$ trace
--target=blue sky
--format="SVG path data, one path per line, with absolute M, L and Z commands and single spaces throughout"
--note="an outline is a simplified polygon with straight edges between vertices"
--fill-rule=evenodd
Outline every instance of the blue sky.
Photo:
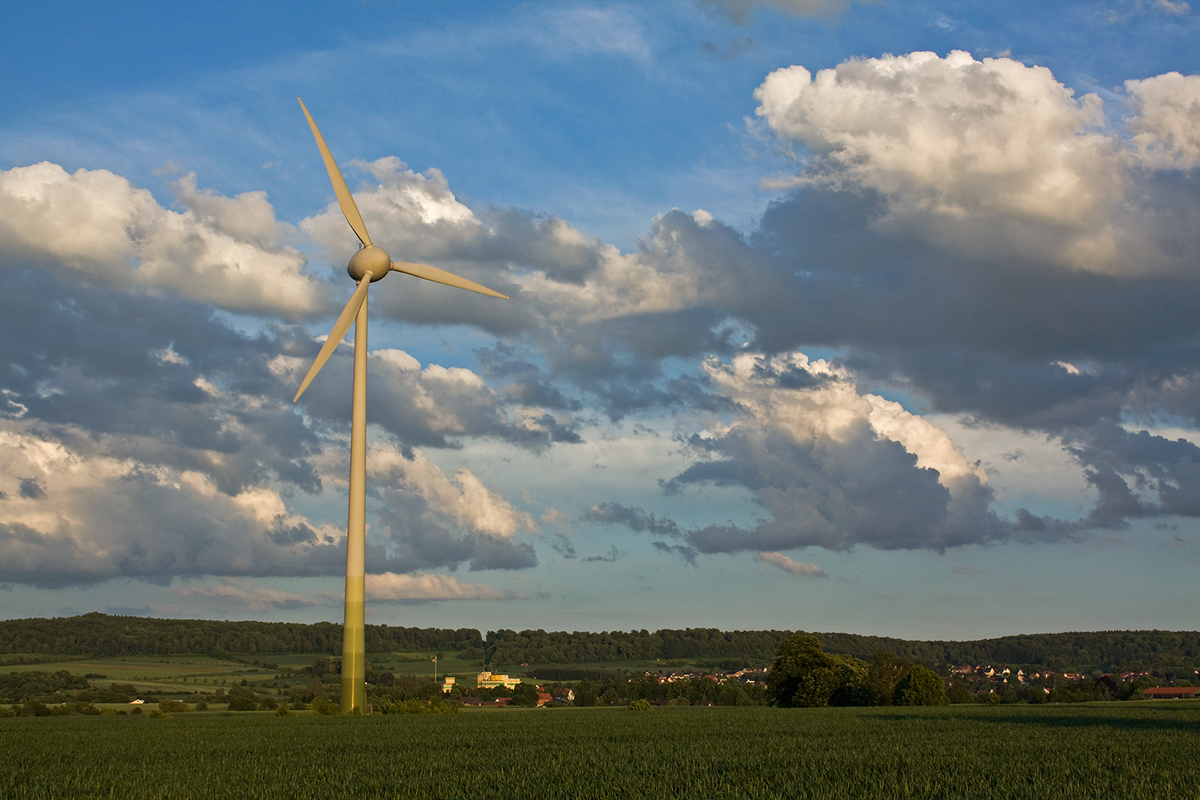
M 690 0 L 658 3 L 8 3 L 0 50 L 6 87 L 0 107 L 0 616 L 17 617 L 103 612 L 237 619 L 341 620 L 351 347 L 342 346 L 296 407 L 288 401 L 353 288 L 343 266 L 355 247 L 298 104 L 303 96 L 353 190 L 374 238 L 396 258 L 447 268 L 512 296 L 500 302 L 397 275 L 371 290 L 368 621 L 401 625 L 588 630 L 700 626 L 821 630 L 950 639 L 1078 629 L 1193 628 L 1200 535 L 1200 381 L 1196 308 L 1200 297 L 1200 21 L 1186 2 L 982 3 Z

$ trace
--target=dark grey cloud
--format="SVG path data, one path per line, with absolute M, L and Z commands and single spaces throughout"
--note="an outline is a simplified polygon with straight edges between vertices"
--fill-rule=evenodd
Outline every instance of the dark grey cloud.
M 627 507 L 615 502 L 604 502 L 584 512 L 583 521 L 596 524 L 615 524 L 627 527 L 636 532 L 647 532 L 652 535 L 664 537 L 681 537 L 685 532 L 672 520 L 659 517 L 637 508 Z
M 206 306 L 176 298 L 69 283 L 52 273 L 0 262 L 0 420 L 9 436 L 5 457 L 18 459 L 0 474 L 6 493 L 6 519 L 0 522 L 0 580 L 51 586 L 93 583 L 120 577 L 167 582 L 178 576 L 294 576 L 339 574 L 344 568 L 344 544 L 306 519 L 286 513 L 280 493 L 321 491 L 319 468 L 328 441 L 340 449 L 338 434 L 348 419 L 348 380 L 334 387 L 342 359 L 335 359 L 313 394 L 327 414 L 300 415 L 290 401 L 296 387 L 290 370 L 279 365 L 291 357 L 306 367 L 317 347 L 300 327 L 266 324 L 257 334 L 240 333 Z M 445 372 L 445 380 L 408 381 L 425 373 L 379 370 L 372 377 L 375 420 L 410 444 L 454 445 L 444 425 L 449 417 L 462 435 L 496 436 L 534 449 L 579 438 L 570 423 L 548 415 L 516 421 L 504 408 L 508 401 L 465 373 Z M 521 568 L 537 562 L 530 545 L 481 541 L 466 558 L 475 568 Z M 396 558 L 372 544 L 371 569 L 405 573 L 421 560 Z M 21 447 L 47 447 L 68 460 L 40 469 L 20 460 Z M 63 517 L 56 528 L 29 521 L 21 503 L 48 503 Z M 436 405 L 423 413 L 411 403 L 416 390 Z
M 239 334 L 213 317 L 211 308 L 168 298 L 124 293 L 97 287 L 77 287 L 54 279 L 49 273 L 0 268 L 0 358 L 7 366 L 0 378 L 9 418 L 47 425 L 81 452 L 106 454 L 205 473 L 228 495 L 275 479 L 307 491 L 317 491 L 321 485 L 310 459 L 319 449 L 318 438 L 287 405 L 287 389 L 272 374 L 269 360 L 287 345 L 268 332 L 254 337 Z
M 1086 523 L 1098 527 L 1125 527 L 1128 519 L 1163 516 L 1200 517 L 1200 447 L 1184 439 L 1172 440 L 1143 431 L 1133 432 L 1113 426 L 1083 431 L 1068 438 L 1069 451 L 1084 465 L 1086 478 L 1100 496 Z
M 882 440 L 864 424 L 834 440 L 795 442 L 767 431 L 737 432 L 702 446 L 721 457 L 693 465 L 666 484 L 669 490 L 681 491 L 688 486 L 738 486 L 748 488 L 770 519 L 747 529 L 732 525 L 704 527 L 687 533 L 686 540 L 700 552 L 777 551 L 807 546 L 844 550 L 860 544 L 883 549 L 943 548 L 998 540 L 1005 530 L 988 510 L 991 492 L 979 485 L 955 498 L 940 481 L 936 470 L 918 468 L 915 457 L 897 442 Z
M 501 342 L 491 347 L 476 349 L 475 354 L 480 362 L 483 375 L 506 382 L 500 390 L 522 403 L 556 410 L 577 411 L 583 407 L 578 399 L 568 396 L 555 379 L 535 363 L 538 354 L 520 350 L 509 344 Z
M 581 563 L 594 563 L 598 562 L 611 563 L 615 562 L 621 558 L 624 554 L 619 551 L 615 545 L 612 545 L 608 553 L 602 555 L 598 554 L 581 559 Z
M 445 369 L 433 364 L 417 370 L 416 362 L 397 364 L 386 354 L 377 354 L 370 361 L 367 385 L 369 421 L 389 433 L 404 447 L 458 448 L 465 437 L 491 437 L 531 450 L 543 450 L 552 443 L 578 441 L 574 423 L 568 417 L 560 418 L 552 414 L 516 414 L 511 397 L 493 389 L 472 372 L 464 369 Z M 342 347 L 335 352 L 299 402 L 309 415 L 327 425 L 345 425 L 350 415 L 353 356 L 350 347 Z M 319 349 L 318 343 L 311 343 L 303 349 L 314 356 Z M 302 363 L 307 370 L 308 353 Z

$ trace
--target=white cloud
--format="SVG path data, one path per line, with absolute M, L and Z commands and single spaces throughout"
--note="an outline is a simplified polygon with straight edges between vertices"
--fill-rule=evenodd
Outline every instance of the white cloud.
M 297 319 L 324 307 L 319 283 L 301 274 L 305 259 L 295 250 L 280 244 L 281 229 L 263 192 L 252 192 L 230 198 L 196 190 L 194 175 L 185 176 L 176 186 L 181 202 L 190 207 L 181 213 L 162 208 L 147 190 L 134 187 L 126 179 L 105 170 L 79 170 L 70 175 L 58 164 L 42 163 L 0 171 L 0 254 L 10 264 L 35 263 L 117 287 L 170 292 L 188 300 L 210 303 L 231 311 L 268 314 Z
M 757 112 L 780 137 L 802 144 L 812 156 L 799 181 L 823 185 L 874 190 L 888 199 L 888 213 L 879 224 L 917 228 L 946 245 L 975 253 L 992 245 L 1079 268 L 1112 271 L 1113 235 L 1107 226 L 1110 208 L 1121 199 L 1126 180 L 1120 144 L 1101 130 L 1105 123 L 1099 98 L 1090 94 L 1078 99 L 1044 67 L 1030 67 L 1008 58 L 973 59 L 969 53 L 956 50 L 943 59 L 930 52 L 852 60 L 813 75 L 800 65 L 773 71 L 756 91 Z
M 473 212 L 455 198 L 442 174 L 433 168 L 420 175 L 408 168 L 405 163 L 393 156 L 370 162 L 352 160 L 347 163 L 369 172 L 379 182 L 375 187 L 366 186 L 353 190 L 354 197 L 373 240 L 390 252 L 394 260 L 401 261 L 443 252 L 454 244 L 474 238 L 481 227 Z M 339 256 L 352 254 L 359 244 L 337 203 L 333 199 L 322 212 L 301 222 L 301 227 L 313 241 Z
M 1135 133 L 1130 143 L 1142 163 L 1154 168 L 1177 168 L 1190 169 L 1200 162 L 1200 75 L 1182 75 L 1176 71 L 1143 80 L 1131 80 L 1124 82 L 1136 115 L 1128 122 Z
M 976 464 L 969 462 L 943 429 L 905 410 L 900 404 L 875 395 L 858 395 L 852 375 L 844 368 L 832 365 L 824 360 L 811 361 L 803 353 L 795 352 L 769 358 L 755 353 L 738 354 L 728 366 L 713 359 L 706 362 L 705 369 L 716 385 L 743 409 L 742 418 L 733 424 L 766 428 L 788 435 L 799 443 L 808 444 L 822 440 L 846 441 L 862 423 L 868 424 L 878 438 L 897 442 L 916 458 L 918 467 L 938 470 L 939 482 L 955 494 L 964 478 L 970 484 L 987 484 L 986 473 Z M 807 386 L 792 388 L 787 385 L 789 376 L 801 376 Z
M 175 589 L 175 594 L 182 597 L 198 597 L 216 600 L 250 611 L 258 612 L 282 608 L 296 608 L 321 604 L 331 599 L 326 595 L 307 596 L 281 590 L 257 587 L 249 579 L 224 578 L 218 586 L 186 586 Z
M 817 564 L 796 561 L 787 556 L 777 552 L 770 552 L 760 551 L 754 556 L 754 560 L 766 565 L 773 565 L 790 574 L 817 577 L 829 577 Z
M 521 531 L 536 533 L 538 528 L 531 515 L 517 510 L 499 494 L 488 489 L 472 471 L 464 467 L 455 472 L 453 481 L 419 449 L 412 450 L 412 460 L 405 459 L 396 449 L 380 445 L 370 449 L 368 469 L 373 473 L 395 475 L 401 487 L 421 497 L 432 514 L 454 522 L 458 526 L 473 533 L 500 540 L 510 539 Z
M 662 524 L 663 535 L 683 535 L 689 547 L 700 553 L 752 551 L 772 552 L 813 545 L 839 550 L 863 543 L 883 549 L 943 548 L 1001 538 L 1005 532 L 989 508 L 992 495 L 980 466 L 970 463 L 942 429 L 881 398 L 858 394 L 853 378 L 845 369 L 793 353 L 770 358 L 756 354 L 739 354 L 728 365 L 711 358 L 704 366 L 716 388 L 738 406 L 738 416 L 729 424 L 715 424 L 691 440 L 698 460 L 666 484 L 669 493 L 682 492 L 693 486 L 741 486 L 750 491 L 763 512 L 754 526 L 713 525 L 684 532 Z
M 0 504 L 0 574 L 3 580 L 44 585 L 85 584 L 120 576 L 150 578 L 180 575 L 279 575 L 332 573 L 344 559 L 340 529 L 310 525 L 304 517 L 289 512 L 278 492 L 265 488 L 248 488 L 233 496 L 220 492 L 208 475 L 130 458 L 82 451 L 19 423 L 0 424 L 0 490 L 6 497 Z M 77 431 L 69 436 L 87 442 Z
M 476 583 L 461 583 L 451 576 L 438 573 L 399 574 L 389 572 L 380 574 L 367 574 L 366 579 L 366 591 L 368 600 L 379 602 L 396 601 L 445 600 L 496 600 L 523 599 L 523 594 L 500 591 L 486 584 Z

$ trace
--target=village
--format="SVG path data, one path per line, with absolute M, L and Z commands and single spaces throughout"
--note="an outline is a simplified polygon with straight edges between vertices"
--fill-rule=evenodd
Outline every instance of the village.
M 999 697 L 1006 686 L 1025 688 L 1024 699 L 1029 702 L 1028 692 L 1038 690 L 1048 698 L 1057 687 L 1060 698 L 1073 696 L 1072 687 L 1097 685 L 1112 689 L 1113 695 L 1150 700 L 1200 698 L 1200 689 L 1196 686 L 1173 686 L 1151 685 L 1164 682 L 1148 670 L 1090 674 L 1049 669 L 1027 671 L 1021 668 L 963 664 L 949 667 L 943 677 L 951 687 L 958 686 L 979 699 L 980 695 Z M 486 708 L 501 708 L 513 705 L 532 705 L 539 708 L 576 704 L 576 692 L 568 685 L 550 681 L 535 685 L 524 703 L 518 695 L 518 687 L 531 685 L 518 678 L 485 670 L 477 675 L 474 693 L 451 676 L 446 677 L 440 687 L 444 695 L 454 694 L 463 707 Z M 661 685 L 705 681 L 717 684 L 732 682 L 746 688 L 763 684 L 769 667 L 757 669 L 699 671 L 643 672 L 641 678 Z M 673 697 L 650 700 L 653 705 L 680 705 L 713 706 L 712 699 L 702 698 L 683 702 L 683 693 Z M 512 696 L 495 693 L 496 689 L 508 690 Z M 1200 679 L 1200 669 L 1194 673 Z
M 459 684 L 454 676 L 445 677 L 440 687 L 444 695 L 458 694 L 458 700 L 464 707 L 485 708 L 498 708 L 513 705 L 533 705 L 538 708 L 576 704 L 576 693 L 569 685 L 549 682 L 539 685 L 527 683 L 518 678 L 485 670 L 477 675 L 475 694 L 487 696 L 483 697 L 465 693 L 471 690 Z M 715 671 L 711 672 L 675 671 L 666 674 L 643 672 L 641 678 L 661 685 L 700 681 L 707 681 L 713 684 L 733 683 L 741 687 L 760 685 L 766 672 L 765 668 L 761 670 L 743 669 L 732 672 Z M 686 699 L 683 693 L 670 697 L 650 700 L 652 705 L 678 705 L 713 706 L 715 701 L 707 698 Z M 535 692 L 526 694 L 526 702 L 522 703 L 518 687 L 532 686 Z M 494 692 L 498 689 L 512 692 L 513 696 L 505 696 Z

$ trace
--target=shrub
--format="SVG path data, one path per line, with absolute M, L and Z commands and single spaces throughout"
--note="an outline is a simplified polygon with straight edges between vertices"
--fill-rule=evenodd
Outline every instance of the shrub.
M 914 665 L 897 685 L 893 699 L 894 705 L 923 706 L 944 705 L 948 703 L 946 686 L 942 679 L 932 670 L 922 665 Z
M 311 710 L 313 714 L 324 715 L 331 715 L 338 714 L 339 710 L 337 706 L 325 698 L 319 696 L 313 699 L 311 706 Z
M 45 704 L 38 701 L 30 701 L 17 708 L 16 712 L 18 716 L 46 716 L 50 715 L 50 710 Z
M 650 711 L 654 709 L 654 707 L 650 702 L 650 701 L 643 698 L 634 700 L 626 707 L 627 710 L 632 711 Z
M 258 703 L 254 693 L 249 690 L 239 686 L 233 686 L 228 694 L 228 704 L 227 706 L 229 711 L 255 711 L 258 707 Z

